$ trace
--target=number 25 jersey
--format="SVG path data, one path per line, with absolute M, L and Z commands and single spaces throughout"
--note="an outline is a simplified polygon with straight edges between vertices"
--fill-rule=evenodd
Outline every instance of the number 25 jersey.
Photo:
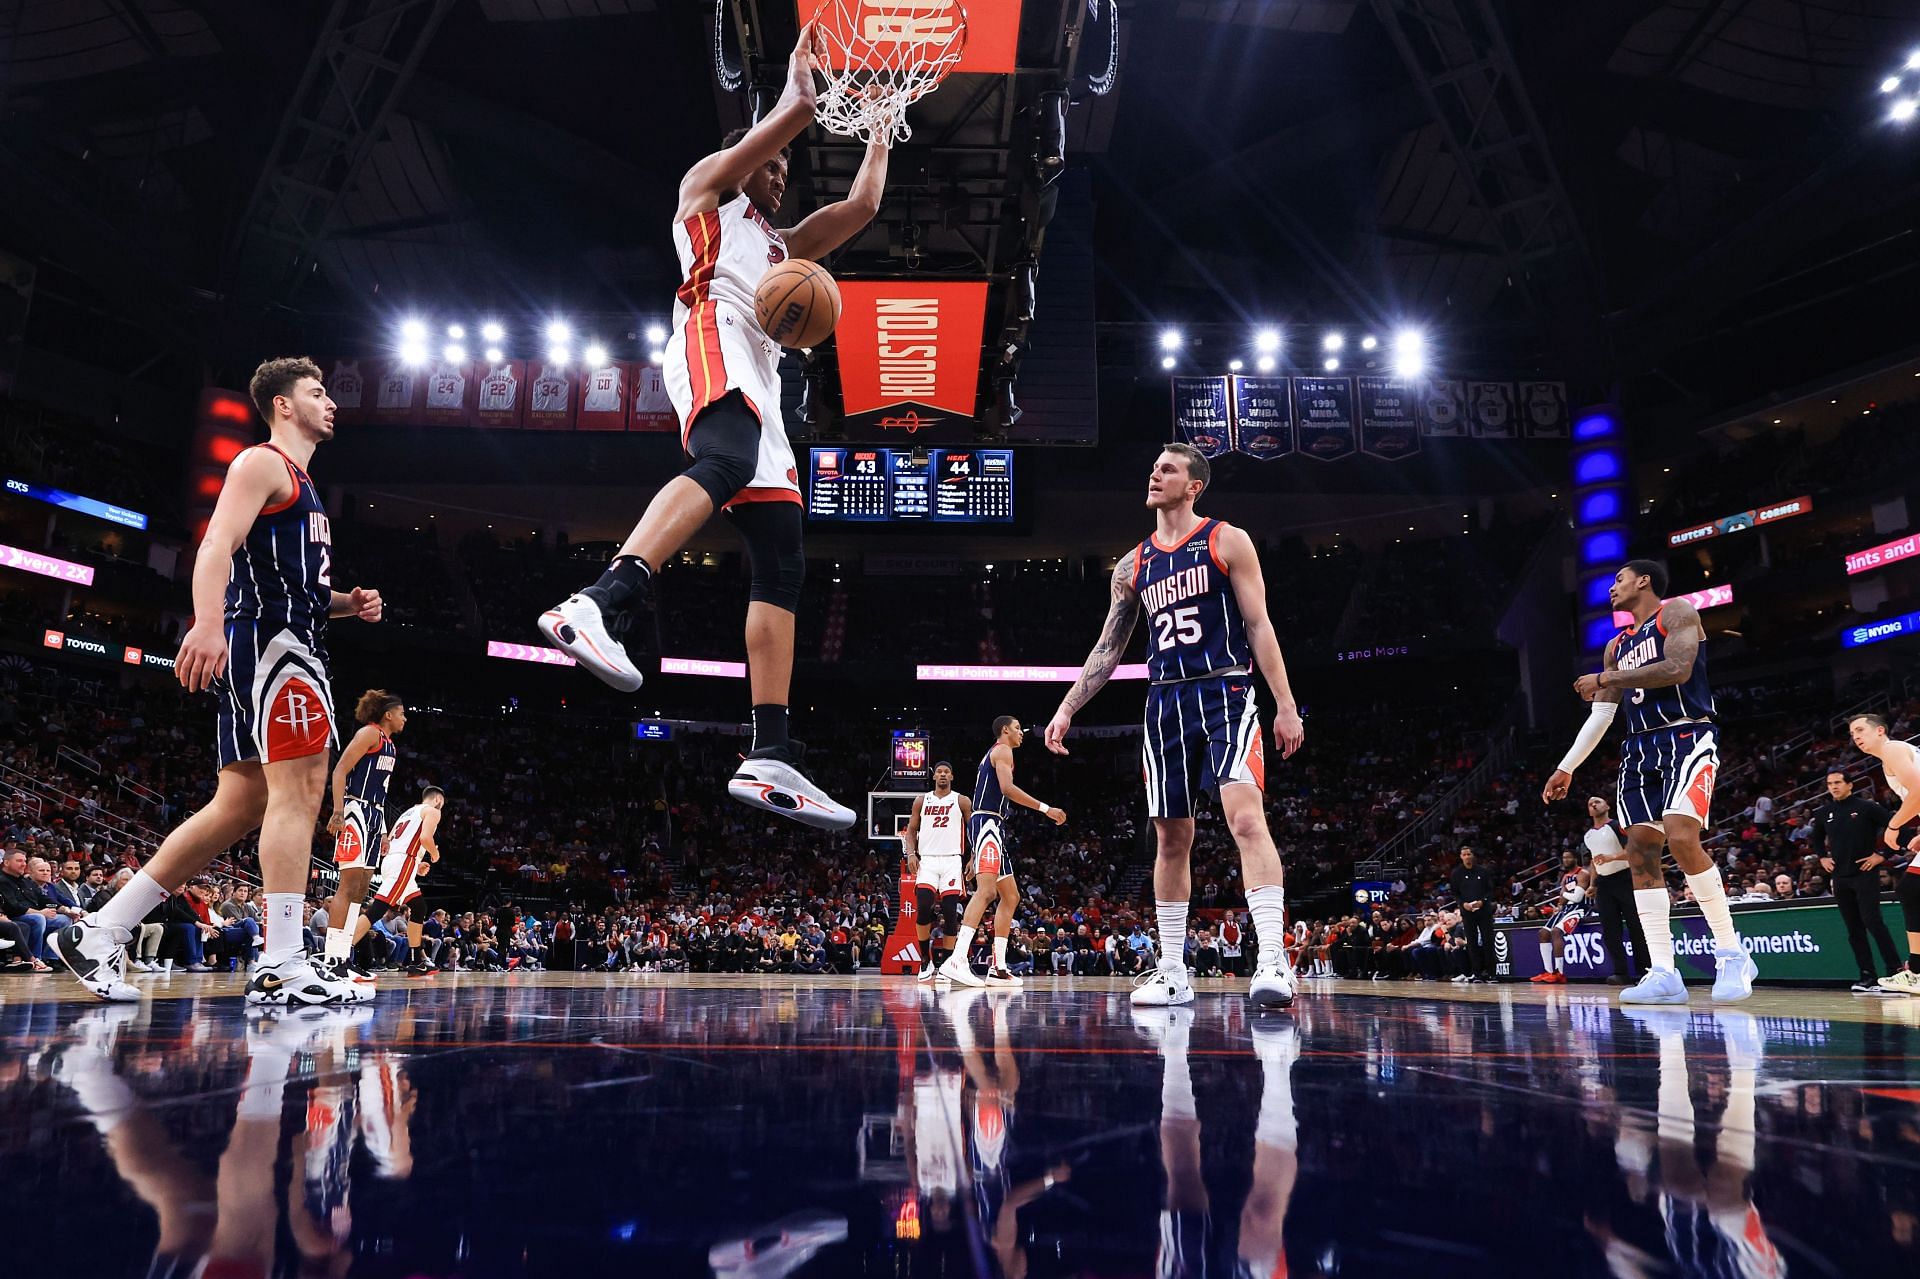
M 1218 671 L 1250 666 L 1251 650 L 1243 619 L 1226 570 L 1219 562 L 1216 549 L 1221 532 L 1227 527 L 1222 521 L 1203 520 L 1183 542 L 1168 548 L 1151 536 L 1138 545 L 1133 582 L 1147 619 L 1147 662 L 1150 680 L 1156 683 L 1187 680 Z

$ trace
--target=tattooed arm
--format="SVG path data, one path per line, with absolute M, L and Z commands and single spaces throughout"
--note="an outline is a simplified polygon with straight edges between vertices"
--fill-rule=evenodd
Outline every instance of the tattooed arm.
M 1075 713 L 1095 696 L 1112 675 L 1128 643 L 1140 610 L 1140 597 L 1133 584 L 1138 552 L 1137 547 L 1119 560 L 1111 581 L 1111 606 L 1100 637 L 1085 662 L 1079 678 L 1066 695 L 1045 731 L 1045 745 L 1054 753 L 1067 754 L 1064 739 Z

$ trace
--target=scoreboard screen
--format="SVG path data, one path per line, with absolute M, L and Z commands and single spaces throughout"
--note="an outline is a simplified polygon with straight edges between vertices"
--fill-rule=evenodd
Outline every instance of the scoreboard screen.
M 1010 449 L 933 449 L 917 451 L 882 448 L 838 447 L 811 449 L 807 499 L 807 514 L 816 521 L 969 524 L 1014 522 L 1013 455 Z

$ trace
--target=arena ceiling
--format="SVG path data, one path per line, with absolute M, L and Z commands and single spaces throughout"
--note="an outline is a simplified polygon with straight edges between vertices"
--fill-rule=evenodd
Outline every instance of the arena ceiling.
M 1252 324 L 1425 324 L 1441 353 L 1483 368 L 1565 375 L 1586 396 L 1616 388 L 1644 421 L 1676 426 L 1907 344 L 1920 195 L 1920 129 L 1888 126 L 1878 82 L 1920 43 L 1920 11 L 1898 0 L 1593 0 L 1120 0 L 1121 79 L 1106 98 L 1075 92 L 1068 158 L 1094 179 L 1103 416 L 1151 435 L 1163 425 L 1164 387 L 1150 347 L 1161 324 L 1183 325 L 1205 360 L 1242 341 Z M 0 3 L 0 247 L 40 266 L 29 341 L 127 376 L 190 386 L 243 365 L 265 339 L 341 350 L 374 342 L 402 306 L 558 308 L 631 320 L 657 315 L 676 280 L 665 232 L 679 175 L 747 108 L 715 83 L 713 0 L 12 0 Z M 894 200 L 882 216 L 894 223 L 925 216 Z

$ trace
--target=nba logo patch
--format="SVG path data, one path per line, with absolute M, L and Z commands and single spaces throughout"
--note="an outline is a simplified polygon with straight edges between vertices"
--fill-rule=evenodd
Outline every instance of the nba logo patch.
M 275 691 L 267 709 L 266 749 L 263 763 L 314 755 L 327 747 L 330 740 L 331 712 L 326 702 L 307 681 L 296 675 L 288 677 Z

